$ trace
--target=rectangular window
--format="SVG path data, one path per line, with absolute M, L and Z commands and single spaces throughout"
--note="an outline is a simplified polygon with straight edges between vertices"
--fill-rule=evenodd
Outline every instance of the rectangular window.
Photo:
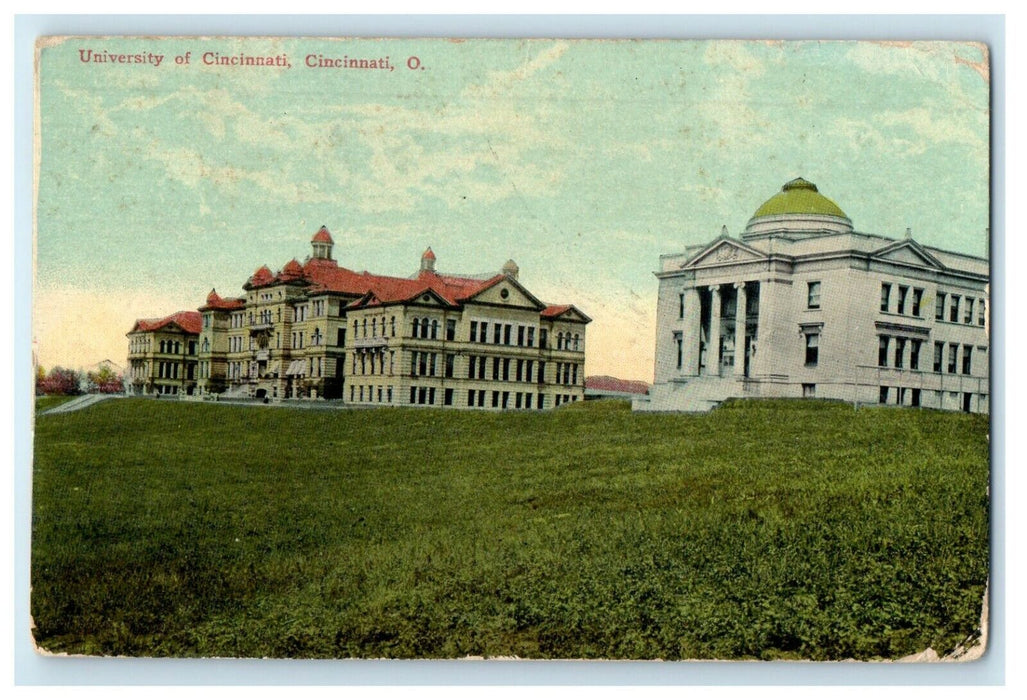
M 505 324 L 504 329 L 504 345 L 511 345 L 512 328 L 512 324 Z
M 911 406 L 916 407 L 921 407 L 921 389 L 917 388 L 913 388 L 911 391 Z
M 896 342 L 894 362 L 894 367 L 898 368 L 902 368 L 904 363 L 905 343 L 905 338 L 896 338 Z
M 515 367 L 515 380 L 519 382 L 523 380 L 523 367 L 524 361 L 521 359 L 517 359 Z
M 500 377 L 500 358 L 493 358 L 493 364 L 492 379 L 498 381 Z
M 896 403 L 899 405 L 905 405 L 906 393 L 906 389 L 901 387 L 897 389 L 897 396 Z
M 503 381 L 510 381 L 510 358 L 503 358 L 503 364 L 502 377 Z
M 805 366 L 815 366 L 818 364 L 819 344 L 819 334 L 811 333 L 806 335 L 805 360 Z
M 493 344 L 500 344 L 502 339 L 502 325 L 498 323 L 494 324 L 493 337 Z
M 493 408 L 497 408 L 499 405 L 499 392 L 494 390 L 491 393 L 491 404 Z
M 470 407 L 474 406 L 475 390 L 471 389 L 473 390 L 468 390 L 467 395 L 467 406 Z
M 957 357 L 959 350 L 959 345 L 954 343 L 949 345 L 948 373 L 955 374 L 957 369 Z
M 974 315 L 974 305 L 975 299 L 967 296 L 964 306 L 964 316 L 963 323 L 969 325 L 973 323 Z
M 517 331 L 517 346 L 524 346 L 525 340 L 525 327 L 518 324 Z
M 469 338 L 470 342 L 476 342 L 478 335 L 478 322 L 473 320 L 470 323 L 470 329 Z
M 905 313 L 906 300 L 908 296 L 909 288 L 906 286 L 898 286 L 898 304 L 897 313 L 904 315 Z
M 449 406 L 453 406 L 453 389 L 447 387 L 444 391 L 444 405 Z
M 963 345 L 962 366 L 962 374 L 967 375 L 972 374 L 972 360 L 973 346 L 969 345 Z
M 683 319 L 685 314 L 684 309 L 685 311 L 685 294 L 680 292 L 679 297 L 679 318 Z
M 951 294 L 950 301 L 949 321 L 955 323 L 959 321 L 959 314 L 960 296 Z
M 802 394 L 804 398 L 814 398 L 816 394 L 815 389 L 815 384 L 809 383 L 802 383 Z
M 479 332 L 478 342 L 483 343 L 487 343 L 487 331 L 488 323 L 484 321 L 480 323 Z
M 454 355 L 450 354 L 445 354 L 445 377 L 450 378 L 454 377 Z
M 473 356 L 469 356 L 468 365 L 468 378 L 473 379 L 476 373 L 476 365 L 477 357 Z
M 807 304 L 807 308 L 812 309 L 819 309 L 820 305 L 821 281 L 812 281 L 808 283 Z
M 540 349 L 548 349 L 548 330 L 543 327 L 540 331 L 540 338 L 539 345 Z
M 911 314 L 916 317 L 920 317 L 924 290 L 920 288 L 914 288 L 913 293 Z
M 543 384 L 545 380 L 546 361 L 539 361 L 539 367 L 537 377 L 537 381 L 539 384 Z
M 533 347 L 534 345 L 535 331 L 535 327 L 527 327 L 527 347 Z
M 943 361 L 944 343 L 935 341 L 934 348 L 933 371 L 938 373 L 942 373 Z
M 525 364 L 525 373 L 524 382 L 531 382 L 533 379 L 533 369 L 534 361 L 528 360 Z
M 910 361 L 910 370 L 919 370 L 919 355 L 922 344 L 922 340 L 911 340 Z
M 882 283 L 881 292 L 881 299 L 880 310 L 883 312 L 889 312 L 890 302 L 891 285 L 887 283 Z
M 879 404 L 885 404 L 888 402 L 889 388 L 885 386 L 881 386 L 879 390 Z
M 674 341 L 676 348 L 676 367 L 680 370 L 683 366 L 683 336 L 682 332 L 674 332 L 673 335 Z
M 944 312 L 945 308 L 946 294 L 939 292 L 936 297 L 935 320 L 944 320 Z
M 455 341 L 456 325 L 456 319 L 447 319 L 446 322 L 446 341 Z M 383 322 L 383 333 L 384 331 L 384 320 Z
M 891 337 L 882 335 L 883 336 L 879 336 L 879 348 L 878 367 L 888 367 L 888 353 L 890 338 Z

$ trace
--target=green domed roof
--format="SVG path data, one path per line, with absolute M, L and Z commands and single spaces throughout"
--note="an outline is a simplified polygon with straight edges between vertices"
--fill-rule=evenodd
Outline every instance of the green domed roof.
M 818 192 L 816 185 L 799 177 L 785 184 L 781 191 L 763 203 L 755 213 L 752 218 L 793 214 L 806 215 L 827 215 L 848 219 L 847 215 L 832 201 Z

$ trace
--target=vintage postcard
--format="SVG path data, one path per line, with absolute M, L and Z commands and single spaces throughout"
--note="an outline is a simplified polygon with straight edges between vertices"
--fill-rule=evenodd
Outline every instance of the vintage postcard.
M 47 37 L 36 44 L 34 356 L 36 367 L 31 586 L 32 635 L 40 653 L 139 657 L 972 661 L 987 649 L 990 497 L 989 47 L 973 42 L 462 40 L 253 38 Z

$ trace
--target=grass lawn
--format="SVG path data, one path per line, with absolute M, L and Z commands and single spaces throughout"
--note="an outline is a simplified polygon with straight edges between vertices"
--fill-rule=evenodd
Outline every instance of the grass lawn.
M 988 418 L 984 416 L 901 409 L 860 409 L 821 401 L 735 402 L 702 416 L 632 414 L 623 403 L 578 404 L 547 412 L 497 413 L 407 409 L 324 411 L 126 399 L 72 413 L 37 417 L 33 486 L 32 611 L 37 642 L 48 650 L 92 654 L 275 657 L 444 657 L 512 655 L 535 658 L 894 658 L 932 647 L 946 653 L 977 629 L 988 566 Z

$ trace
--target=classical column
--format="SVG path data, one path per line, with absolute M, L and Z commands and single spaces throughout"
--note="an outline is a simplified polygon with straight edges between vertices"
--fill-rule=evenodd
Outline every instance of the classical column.
M 719 285 L 714 285 L 709 287 L 711 294 L 710 332 L 707 350 L 707 358 L 706 365 L 708 375 L 720 376 L 720 355 L 721 331 L 720 327 L 721 297 Z
M 695 376 L 699 374 L 699 359 L 701 336 L 701 306 L 699 290 L 694 287 L 683 289 L 684 299 L 684 313 L 682 321 L 682 363 L 680 374 L 686 376 Z
M 746 324 L 746 307 L 747 299 L 745 285 L 744 281 L 733 284 L 736 290 L 735 340 L 734 369 L 734 375 L 737 377 L 743 377 L 745 372 L 745 346 Z

